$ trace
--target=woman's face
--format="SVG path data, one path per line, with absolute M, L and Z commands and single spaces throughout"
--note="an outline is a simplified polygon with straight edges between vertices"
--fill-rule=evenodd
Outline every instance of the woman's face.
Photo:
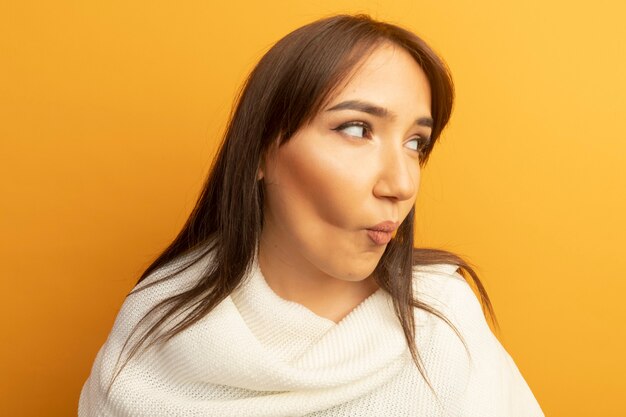
M 261 251 L 264 257 L 288 264 L 291 269 L 348 281 L 358 281 L 370 276 L 385 250 L 386 243 L 376 241 L 367 230 L 382 222 L 389 221 L 401 223 L 414 205 L 420 182 L 419 150 L 424 147 L 431 133 L 431 98 L 428 80 L 422 69 L 404 49 L 385 43 L 375 51 L 311 122 L 297 131 L 287 143 L 267 155 L 258 177 L 264 177 L 265 188 L 264 226 L 261 237 Z

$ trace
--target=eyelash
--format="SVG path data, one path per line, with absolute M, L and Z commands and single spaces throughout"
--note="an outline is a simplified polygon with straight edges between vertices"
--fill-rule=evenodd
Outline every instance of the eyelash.
M 369 123 L 361 121 L 353 121 L 342 124 L 337 127 L 331 130 L 337 131 L 341 131 L 349 127 L 362 127 L 367 132 L 373 132 L 369 124 Z M 430 142 L 430 138 L 425 138 L 421 136 L 418 136 L 414 139 L 419 139 L 420 143 L 417 150 L 414 150 L 421 155 L 423 155 Z M 348 135 L 351 137 L 356 137 L 352 135 Z

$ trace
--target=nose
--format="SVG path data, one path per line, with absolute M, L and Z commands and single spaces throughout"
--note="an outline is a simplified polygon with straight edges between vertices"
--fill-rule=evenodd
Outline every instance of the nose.
M 381 153 L 379 174 L 376 181 L 373 191 L 376 196 L 380 198 L 391 198 L 401 201 L 415 198 L 419 181 L 420 169 L 417 159 L 407 156 L 403 149 L 396 147 L 392 149 L 389 147 Z

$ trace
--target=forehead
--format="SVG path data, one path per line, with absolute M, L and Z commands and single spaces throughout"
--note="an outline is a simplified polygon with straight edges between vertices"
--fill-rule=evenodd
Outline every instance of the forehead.
M 386 43 L 377 47 L 368 55 L 358 62 L 346 78 L 337 88 L 329 101 L 330 105 L 348 99 L 358 99 L 371 101 L 394 110 L 398 113 L 409 111 L 430 114 L 431 91 L 428 79 L 422 68 L 404 48 L 390 43 Z

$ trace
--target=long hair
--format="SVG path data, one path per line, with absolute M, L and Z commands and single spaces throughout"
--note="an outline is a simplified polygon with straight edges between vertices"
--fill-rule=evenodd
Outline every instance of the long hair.
M 431 91 L 431 110 L 433 122 L 430 145 L 425 149 L 419 163 L 423 166 L 451 115 L 454 98 L 454 86 L 449 70 L 443 60 L 417 35 L 399 26 L 374 20 L 367 14 L 348 15 L 343 14 L 322 18 L 295 30 L 278 41 L 262 58 L 251 72 L 237 95 L 224 136 L 196 205 L 179 234 L 142 274 L 137 284 L 156 271 L 184 255 L 190 259 L 182 268 L 132 291 L 130 295 L 173 276 L 195 263 L 208 252 L 212 252 L 212 267 L 200 274 L 192 287 L 159 303 L 146 314 L 140 322 L 156 315 L 156 319 L 130 349 L 126 362 L 143 347 L 167 341 L 205 316 L 240 284 L 253 262 L 263 223 L 264 183 L 256 178 L 258 170 L 268 149 L 275 144 L 279 146 L 289 141 L 293 134 L 315 116 L 332 94 L 357 66 L 383 42 L 390 42 L 403 48 L 415 59 L 427 76 Z M 387 246 L 373 274 L 375 280 L 392 298 L 396 314 L 401 324 L 414 362 L 432 390 L 415 343 L 414 308 L 423 309 L 445 321 L 463 339 L 451 322 L 435 309 L 413 297 L 413 266 L 446 263 L 458 264 L 464 279 L 469 274 L 479 292 L 484 312 L 488 312 L 494 326 L 498 327 L 489 297 L 472 267 L 459 256 L 448 251 L 431 248 L 416 248 L 412 245 L 415 208 L 413 208 L 398 228 L 396 235 Z M 163 331 L 164 324 L 174 316 L 183 318 L 174 325 Z

